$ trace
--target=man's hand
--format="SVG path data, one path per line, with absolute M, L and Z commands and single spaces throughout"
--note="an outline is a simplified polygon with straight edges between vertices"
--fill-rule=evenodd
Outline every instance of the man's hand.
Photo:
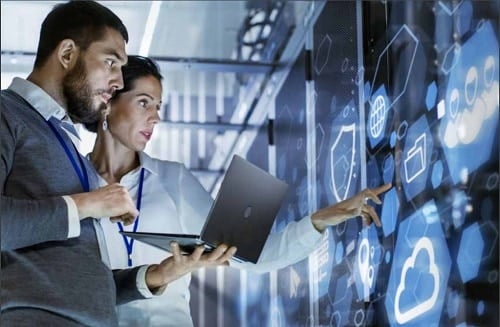
M 366 203 L 368 200 L 372 200 L 377 204 L 381 204 L 381 200 L 379 199 L 378 195 L 385 192 L 391 188 L 393 184 L 389 183 L 373 189 L 365 189 L 354 196 L 331 206 L 319 210 L 312 214 L 311 219 L 314 226 L 320 232 L 324 231 L 327 227 L 339 224 L 353 217 L 362 216 L 364 219 L 365 224 L 369 225 L 374 221 L 377 226 L 381 226 L 380 220 L 374 208 Z
M 180 250 L 178 243 L 172 242 L 171 246 L 172 250 L 172 256 L 167 258 L 157 265 L 151 265 L 148 269 L 146 275 L 146 283 L 151 290 L 160 289 L 164 287 L 168 284 L 181 277 L 200 268 L 207 267 L 212 267 L 222 265 L 228 265 L 228 261 L 236 252 L 236 247 L 229 247 L 224 244 L 220 245 L 210 253 L 204 253 L 204 247 L 199 245 L 191 255 L 183 255 Z
M 99 218 L 106 217 L 111 217 L 111 221 L 121 221 L 126 225 L 131 224 L 135 219 L 139 213 L 132 200 L 126 188 L 117 183 L 115 183 L 97 189 L 90 192 L 75 194 L 70 196 L 74 201 L 78 209 L 79 218 L 82 219 L 89 217 Z

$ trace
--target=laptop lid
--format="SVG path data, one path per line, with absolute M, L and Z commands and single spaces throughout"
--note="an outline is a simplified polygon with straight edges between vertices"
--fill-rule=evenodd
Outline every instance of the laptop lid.
M 181 251 L 185 253 L 190 253 L 199 245 L 204 245 L 207 252 L 223 243 L 232 246 L 236 246 L 238 250 L 234 257 L 238 261 L 247 261 L 256 263 L 264 246 L 289 185 L 235 154 L 222 181 L 220 189 L 212 206 L 200 235 L 171 234 L 136 232 L 121 232 L 123 234 L 161 249 L 171 252 L 170 244 L 173 240 L 179 243 Z
M 239 156 L 234 155 L 209 214 L 208 218 L 201 234 L 201 239 L 206 243 L 214 247 L 222 243 L 239 248 L 234 256 L 240 260 L 256 263 L 264 246 L 287 190 L 287 184 Z

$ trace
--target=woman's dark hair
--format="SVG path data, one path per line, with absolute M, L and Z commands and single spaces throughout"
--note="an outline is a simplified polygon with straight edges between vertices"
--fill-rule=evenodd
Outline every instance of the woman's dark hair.
M 56 5 L 44 20 L 41 27 L 40 36 L 37 53 L 34 66 L 39 67 L 44 64 L 47 59 L 56 48 L 59 43 L 65 39 L 70 39 L 74 40 L 77 46 L 84 50 L 88 48 L 90 44 L 103 38 L 106 28 L 111 28 L 119 32 L 127 43 L 128 41 L 128 33 L 126 28 L 118 16 L 117 16 L 109 9 L 94 1 L 69 1 L 67 3 Z
M 161 84 L 162 78 L 158 65 L 151 59 L 146 57 L 134 55 L 129 55 L 128 60 L 126 65 L 122 66 L 123 84 L 124 85 L 122 89 L 116 91 L 111 99 L 111 103 L 117 100 L 122 93 L 127 92 L 131 90 L 135 87 L 135 83 L 138 79 L 143 77 L 152 76 L 158 80 Z M 85 124 L 86 129 L 92 132 L 96 133 L 98 124 L 97 122 L 92 124 Z
M 129 55 L 128 58 L 127 64 L 122 67 L 123 83 L 123 88 L 116 91 L 111 101 L 115 100 L 121 93 L 127 92 L 134 88 L 134 84 L 136 80 L 143 77 L 152 76 L 156 78 L 160 83 L 163 79 L 158 66 L 151 58 L 135 55 Z

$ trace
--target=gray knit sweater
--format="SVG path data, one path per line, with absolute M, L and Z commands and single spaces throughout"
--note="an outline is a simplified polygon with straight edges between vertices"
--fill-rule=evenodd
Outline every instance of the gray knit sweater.
M 0 120 L 0 182 L 2 186 L 0 211 L 1 227 L 1 326 L 117 326 L 115 310 L 116 298 L 121 302 L 142 298 L 135 285 L 137 268 L 112 273 L 101 260 L 93 220 L 89 218 L 81 221 L 81 233 L 79 237 L 68 239 L 67 205 L 61 196 L 83 192 L 80 181 L 62 147 L 42 116 L 17 94 L 9 90 L 2 90 Z M 89 174 L 91 189 L 96 187 L 96 177 L 90 173 L 88 160 L 83 159 Z M 66 142 L 70 141 L 65 134 Z

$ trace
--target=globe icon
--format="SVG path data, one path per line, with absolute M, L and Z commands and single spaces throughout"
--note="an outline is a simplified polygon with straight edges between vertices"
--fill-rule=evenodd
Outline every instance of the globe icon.
M 369 129 L 371 134 L 373 138 L 378 138 L 381 134 L 383 130 L 385 121 L 385 101 L 383 96 L 379 95 L 374 101 L 372 105 L 372 109 L 370 113 L 369 120 Z

